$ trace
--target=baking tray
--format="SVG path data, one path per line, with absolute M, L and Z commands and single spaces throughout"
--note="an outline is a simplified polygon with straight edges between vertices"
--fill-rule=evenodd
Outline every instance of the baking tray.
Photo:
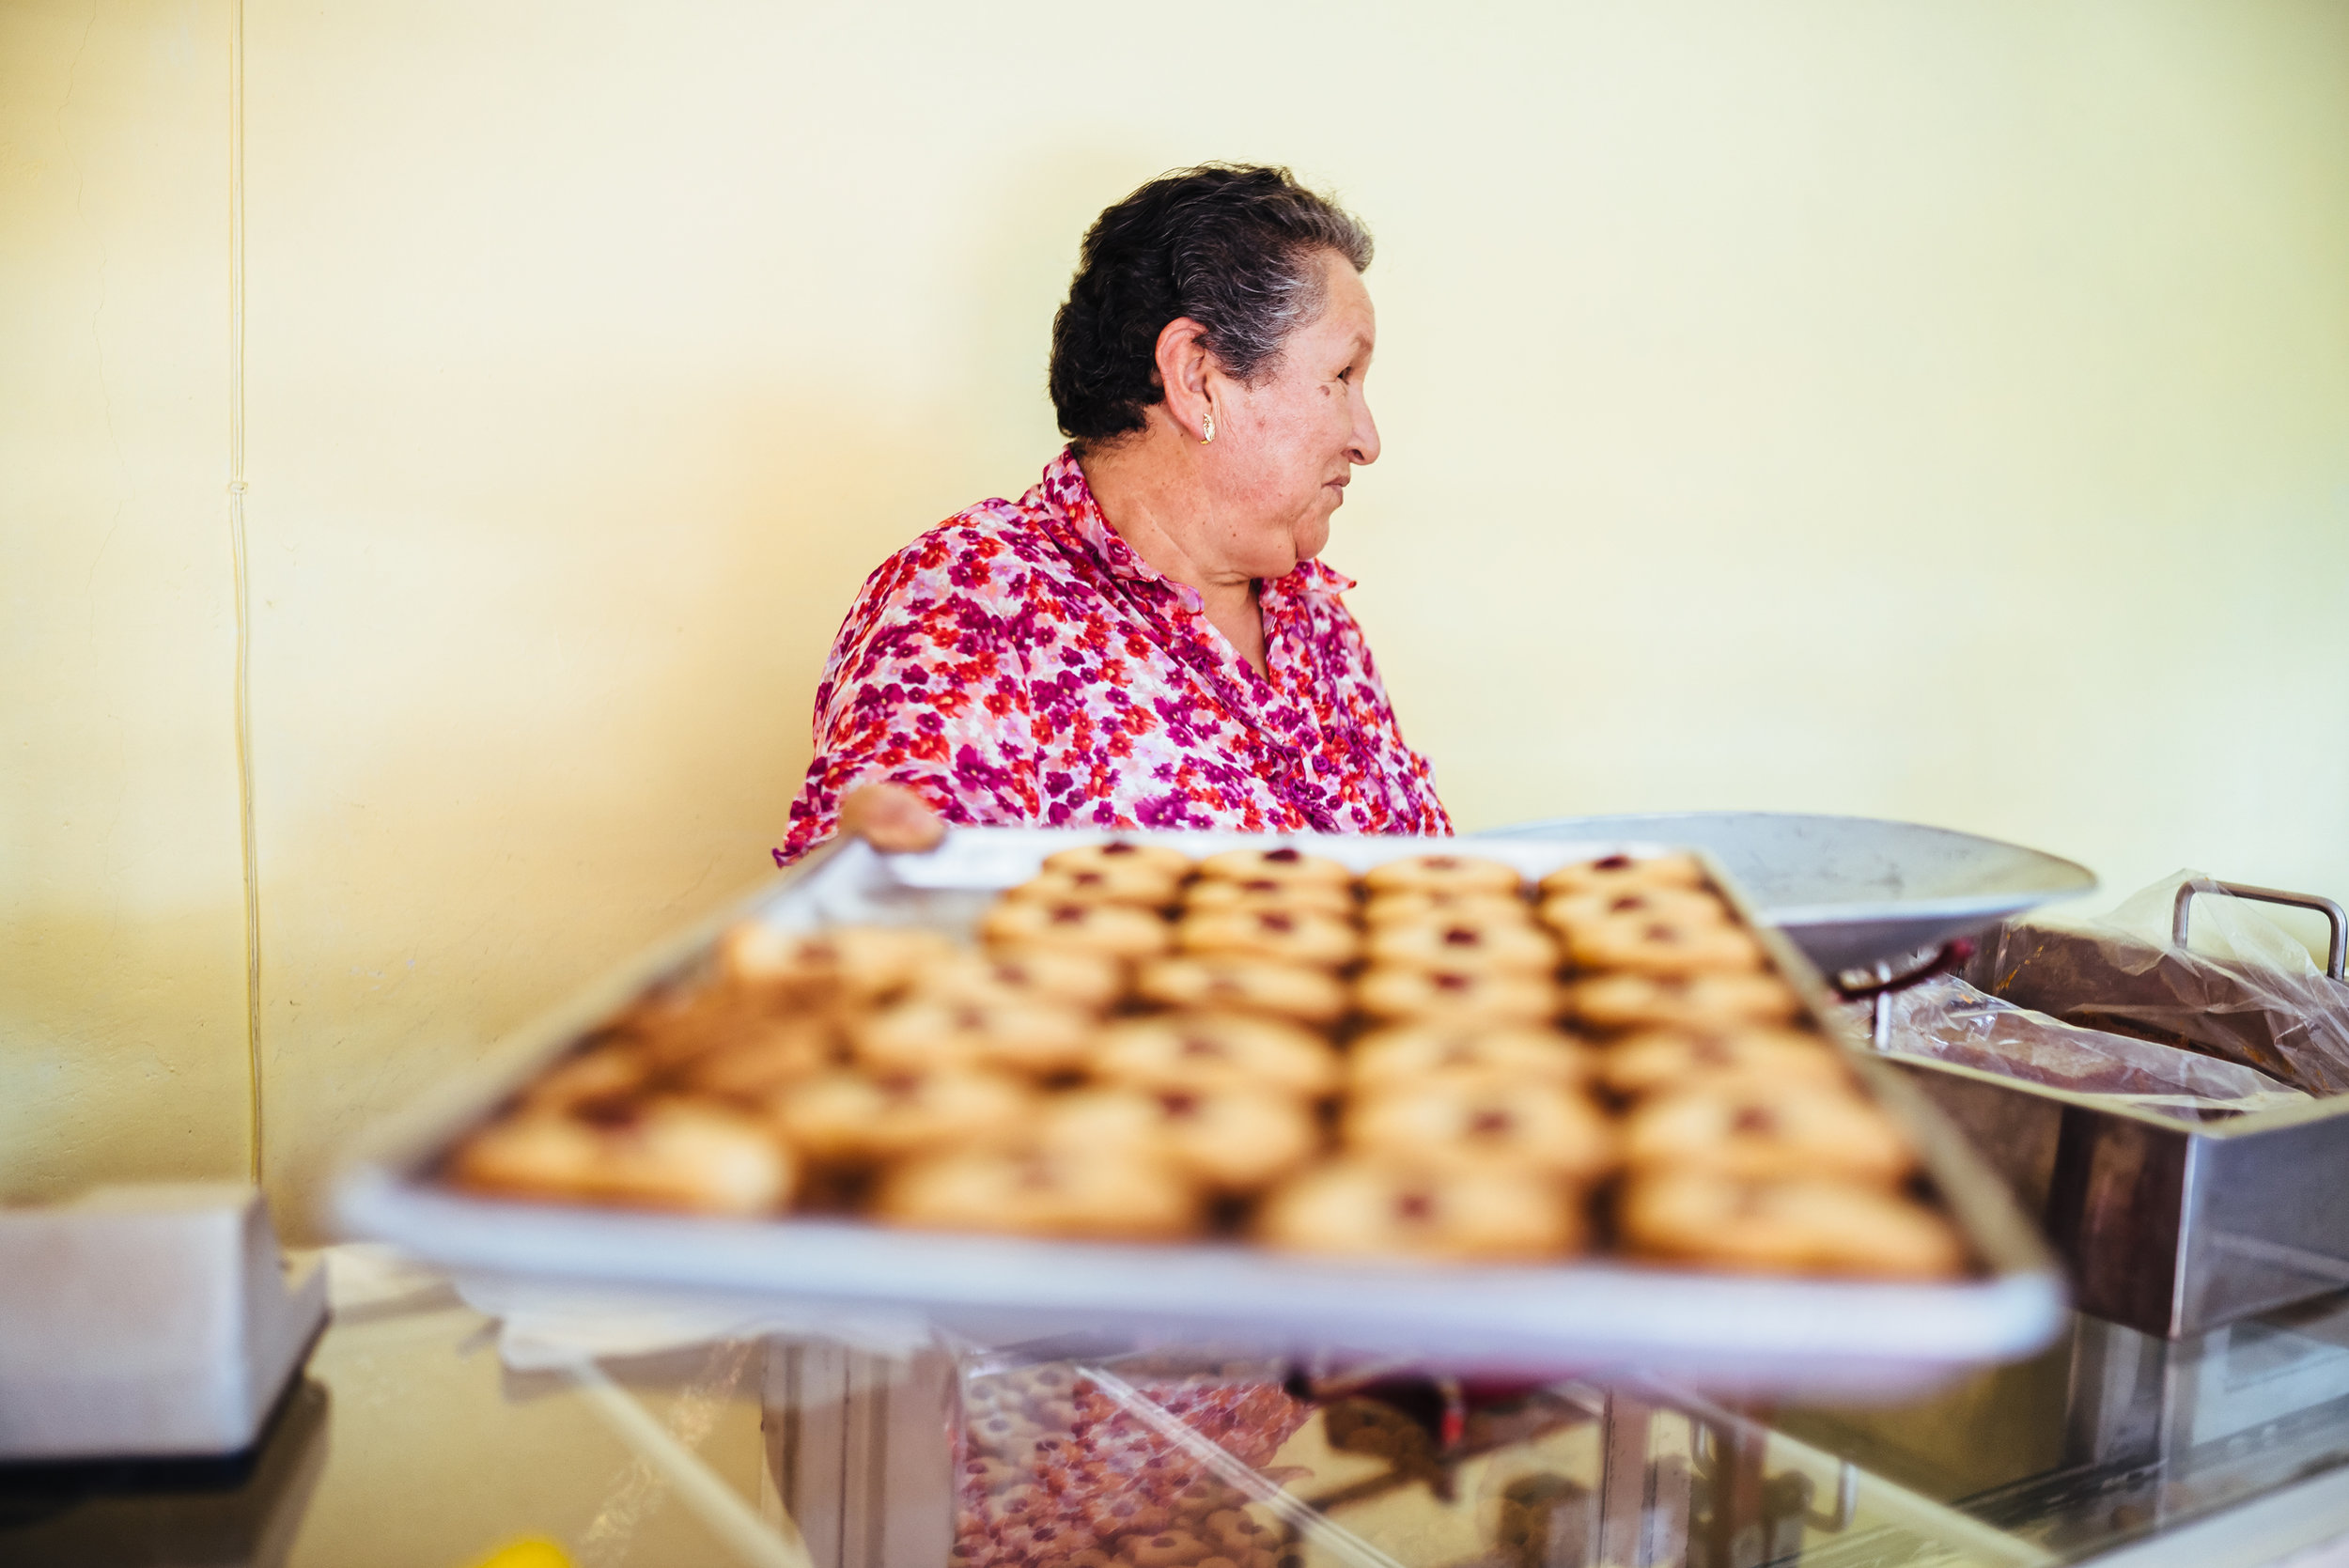
M 1779 926 L 1829 976 L 1917 952 L 1980 930 L 2041 904 L 2090 894 L 2097 886 L 2094 875 L 2073 862 L 2027 847 L 1947 829 L 1867 817 L 1803 814 L 1706 811 L 1549 819 L 1491 831 L 1495 836 L 1622 838 L 1683 843 L 1711 851 L 1766 920 Z
M 2081 1309 L 2155 1335 L 2177 1338 L 2349 1286 L 2349 1208 L 2339 1198 L 2349 1162 L 2349 1094 L 2207 1121 L 2192 1121 L 1923 1057 L 1887 1053 L 1972 1141 L 2046 1230 L 2067 1265 Z M 2116 969 L 2103 941 L 2051 927 L 2030 926 L 2027 957 L 2004 973 L 1991 972 L 1992 942 L 1966 973 L 1970 982 L 2015 1003 L 2095 1028 L 2130 1022 L 2132 1011 L 2158 998 L 2174 1013 L 2176 997 L 2156 977 Z M 2210 1017 L 2186 1029 L 2237 1048 L 2258 1036 L 2262 1015 L 2246 986 L 2238 996 L 2224 990 L 2225 966 L 2211 964 Z M 2218 883 L 2232 893 L 2328 909 L 2333 931 L 2329 973 L 2299 984 L 2343 991 L 2342 955 L 2349 930 L 2339 906 L 2311 896 Z M 2175 945 L 2182 947 L 2188 882 L 2181 891 Z
M 1707 867 L 1818 1019 L 1917 1141 L 1930 1179 L 1986 1267 L 1980 1277 L 1937 1284 L 1709 1274 L 1600 1260 L 1508 1267 L 1330 1261 L 1223 1243 L 1166 1247 L 910 1232 L 833 1218 L 724 1219 L 497 1201 L 451 1190 L 430 1176 L 440 1155 L 532 1076 L 655 981 L 696 964 L 731 922 L 755 916 L 788 930 L 848 922 L 929 925 L 968 932 L 997 892 L 1029 877 L 1050 852 L 1112 836 L 1098 831 L 958 828 L 927 855 L 880 856 L 861 842 L 833 843 L 754 895 L 521 1031 L 478 1067 L 375 1133 L 345 1166 L 333 1189 L 334 1215 L 346 1234 L 386 1241 L 456 1269 L 850 1302 L 1018 1318 L 1038 1333 L 1118 1327 L 1299 1354 L 1396 1354 L 1451 1367 L 1566 1372 L 1632 1366 L 1732 1389 L 1906 1393 L 1976 1364 L 2025 1356 L 2049 1341 L 2066 1320 L 2060 1272 L 1997 1180 L 1903 1079 L 1865 1050 L 1806 958 L 1752 912 L 1717 863 Z M 1610 853 L 1670 853 L 1675 846 L 1610 840 L 1463 837 L 1447 847 L 1512 863 L 1530 877 Z M 1361 869 L 1430 849 L 1423 839 L 1291 835 L 1279 840 Z M 1198 856 L 1271 841 L 1239 833 L 1119 834 Z

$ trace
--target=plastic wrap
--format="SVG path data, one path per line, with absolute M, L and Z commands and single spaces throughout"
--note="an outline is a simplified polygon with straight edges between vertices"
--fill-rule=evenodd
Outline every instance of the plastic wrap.
M 1263 1473 L 1274 1454 L 1313 1412 L 1284 1390 L 1279 1364 L 1132 1358 L 1101 1364 L 1057 1359 L 963 1376 L 953 1568 L 1013 1568 L 1048 1563 L 1100 1568 L 1114 1560 L 1129 1568 L 1278 1568 L 1287 1540 L 1280 1510 L 1266 1505 L 1279 1495 L 1280 1476 Z
M 1889 997 L 1887 1048 L 2114 1101 L 2135 1108 L 2199 1119 L 2214 1114 L 2241 1114 L 2305 1101 L 2310 1097 L 2252 1068 L 2156 1043 L 2079 1027 L 1986 994 L 1962 979 L 1945 974 Z
M 1967 978 L 1994 996 L 2081 1028 L 2158 1041 L 2243 1065 L 2312 1095 L 2326 1096 L 2349 1092 L 2349 986 L 2325 977 L 2300 944 L 2260 914 L 2260 905 L 2228 895 L 2201 872 L 2182 871 L 2144 890 L 2102 917 L 2041 914 L 1994 932 L 1967 970 Z M 2186 950 L 2170 941 L 2171 913 L 2179 888 L 2191 881 L 2198 888 Z

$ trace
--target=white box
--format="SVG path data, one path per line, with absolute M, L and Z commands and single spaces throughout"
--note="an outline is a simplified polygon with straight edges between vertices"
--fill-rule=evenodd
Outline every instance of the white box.
M 326 1313 L 325 1271 L 312 1259 L 297 1271 L 283 1262 L 260 1193 L 240 1183 L 186 1183 L 100 1188 L 65 1205 L 0 1211 L 0 1461 L 218 1455 L 248 1447 L 323 1326 Z

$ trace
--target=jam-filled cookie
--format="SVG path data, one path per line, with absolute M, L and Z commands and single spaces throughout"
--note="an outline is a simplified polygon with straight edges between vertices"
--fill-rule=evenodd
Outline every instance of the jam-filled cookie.
M 862 1165 L 943 1148 L 999 1141 L 1017 1134 L 1025 1126 L 1036 1096 L 1023 1082 L 1006 1075 L 977 1071 L 943 1070 L 930 1072 L 866 1075 L 843 1072 L 824 1075 L 785 1093 L 774 1118 L 787 1139 L 810 1157 L 827 1163 Z
M 1623 918 L 1646 917 L 1699 925 L 1732 925 L 1736 919 L 1725 902 L 1710 891 L 1671 888 L 1641 889 L 1631 888 L 1561 894 L 1548 899 L 1539 907 L 1543 922 L 1564 933 Z
M 1174 902 L 1179 885 L 1143 867 L 1121 868 L 1083 869 L 1045 869 L 1030 879 L 1003 891 L 1003 898 L 1055 902 L 1103 902 L 1154 909 Z
M 1817 1178 L 1758 1183 L 1700 1172 L 1671 1172 L 1639 1176 L 1626 1185 L 1617 1208 L 1621 1234 L 1633 1253 L 1661 1261 L 1732 1270 L 1921 1280 L 1952 1278 L 1965 1272 L 1968 1255 L 1961 1237 L 1945 1219 L 1904 1194 Z
M 1351 1152 L 1425 1169 L 1505 1168 L 1569 1181 L 1590 1181 L 1608 1170 L 1615 1159 L 1615 1138 L 1607 1117 L 1581 1093 L 1558 1087 L 1454 1082 L 1412 1084 L 1354 1100 L 1344 1116 L 1343 1136 Z
M 1351 923 L 1330 914 L 1291 909 L 1261 908 L 1204 911 L 1188 915 L 1178 926 L 1177 942 L 1185 952 L 1206 955 L 1229 955 L 1326 969 L 1339 969 L 1355 959 L 1361 941 Z
M 969 1149 L 916 1159 L 895 1169 L 880 1183 L 871 1212 L 883 1221 L 910 1227 L 1097 1239 L 1174 1240 L 1197 1232 L 1202 1209 L 1196 1188 L 1160 1161 L 1124 1152 Z
M 1252 1191 L 1299 1169 L 1319 1150 L 1320 1130 L 1309 1108 L 1290 1094 L 1257 1089 L 1102 1088 L 1058 1095 L 1045 1102 L 1038 1135 L 1041 1146 L 1097 1151 L 1128 1150 L 1163 1160 L 1210 1189 L 1234 1193 Z
M 1350 889 L 1354 874 L 1341 862 L 1307 853 L 1292 846 L 1282 846 L 1268 848 L 1252 848 L 1228 851 L 1208 857 L 1197 867 L 1202 877 L 1238 881 L 1268 879 Z
M 1618 854 L 1562 867 L 1540 879 L 1539 890 L 1544 898 L 1564 893 L 1640 888 L 1702 889 L 1710 882 L 1699 860 L 1693 854 L 1676 853 L 1644 857 Z
M 1362 886 L 1373 895 L 1389 893 L 1438 891 L 1511 895 L 1518 893 L 1524 879 L 1516 868 L 1496 861 L 1445 853 L 1435 853 L 1388 862 L 1372 868 L 1361 877 Z
M 1388 923 L 1371 931 L 1366 946 L 1371 962 L 1425 969 L 1498 970 L 1546 975 L 1557 969 L 1561 958 L 1555 939 L 1528 922 L 1489 922 L 1446 916 L 1414 923 Z
M 1190 913 L 1267 910 L 1318 913 L 1350 921 L 1356 910 L 1356 901 L 1350 888 L 1333 884 L 1252 877 L 1244 879 L 1203 878 L 1190 884 L 1184 896 L 1184 909 Z
M 957 1003 L 1047 1005 L 1097 1012 L 1112 1004 L 1124 990 L 1124 966 L 1108 955 L 1066 948 L 1041 947 L 1029 949 L 999 948 L 985 954 L 962 953 L 921 973 L 911 988 L 916 998 Z
M 1456 1083 L 1580 1087 L 1594 1076 L 1594 1052 L 1561 1032 L 1536 1025 L 1420 1022 L 1381 1029 L 1356 1040 L 1347 1057 L 1349 1089 L 1360 1096 L 1419 1084 Z
M 1172 929 L 1157 913 L 1128 906 L 1101 902 L 1006 899 L 992 907 L 982 921 L 981 933 L 992 944 L 1012 948 L 1037 947 L 1063 948 L 1121 959 L 1142 959 L 1166 951 Z
M 1605 1030 L 1672 1026 L 1707 1030 L 1748 1024 L 1783 1024 L 1798 1017 L 1802 1008 L 1798 997 L 1781 977 L 1762 973 L 1717 972 L 1688 975 L 1612 974 L 1583 979 L 1569 986 L 1566 994 L 1569 1012 L 1593 1028 Z
M 1325 1039 L 1301 1028 L 1270 1017 L 1200 1011 L 1139 1017 L 1113 1024 L 1099 1033 L 1085 1065 L 1090 1076 L 1102 1082 L 1155 1091 L 1214 1091 L 1257 1089 L 1307 1099 L 1324 1096 L 1339 1087 L 1343 1060 Z
M 1477 923 L 1530 925 L 1533 919 L 1533 907 L 1517 896 L 1485 893 L 1463 893 L 1441 890 L 1413 890 L 1375 894 L 1361 907 L 1364 923 L 1372 928 L 1439 919 L 1450 919 Z
M 951 955 L 956 945 L 941 933 L 920 928 L 848 925 L 806 932 L 784 932 L 754 920 L 733 926 L 719 941 L 717 956 L 725 978 L 744 986 L 798 988 L 824 985 L 834 986 L 846 1000 L 861 1003 L 884 998 L 907 987 L 924 969 Z
M 1649 1030 L 1624 1038 L 1604 1052 L 1599 1079 L 1614 1094 L 1634 1098 L 1684 1088 L 1733 1089 L 1749 1084 L 1809 1086 L 1849 1090 L 1851 1077 L 1837 1049 L 1817 1035 L 1776 1026 L 1749 1026 L 1714 1031 Z
M 1444 1017 L 1489 1021 L 1538 1021 L 1554 1017 L 1558 1006 L 1557 988 L 1548 977 L 1501 970 L 1433 969 L 1411 966 L 1377 966 L 1365 972 L 1357 983 L 1356 998 L 1363 1011 L 1378 1018 L 1394 1019 Z
M 841 1061 L 847 1041 L 832 1017 L 822 1015 L 798 1015 L 761 1019 L 722 1047 L 701 1053 L 677 1072 L 676 1080 L 683 1088 L 718 1097 L 754 1103 L 766 1101 L 777 1091 L 826 1070 Z
M 1671 1168 L 1759 1180 L 1806 1175 L 1895 1184 L 1914 1171 L 1916 1158 L 1901 1130 L 1878 1109 L 1846 1090 L 1747 1084 L 1664 1093 L 1639 1103 L 1623 1121 L 1626 1160 L 1638 1169 Z
M 1415 1172 L 1385 1161 L 1341 1159 L 1308 1171 L 1269 1194 L 1259 1212 L 1255 1234 L 1265 1244 L 1292 1250 L 1358 1258 L 1413 1257 L 1472 1262 L 1534 1261 L 1570 1255 L 1585 1246 L 1587 1229 L 1579 1197 L 1555 1181 L 1499 1168 Z
M 1195 955 L 1155 960 L 1143 966 L 1136 976 L 1135 993 L 1147 1001 L 1170 1007 L 1241 1010 L 1313 1024 L 1333 1023 L 1346 1012 L 1346 987 L 1326 970 L 1248 957 Z
M 596 1203 L 727 1215 L 760 1214 L 781 1207 L 797 1184 L 797 1164 L 787 1148 L 756 1120 L 721 1108 L 677 1099 L 590 1102 L 563 1112 L 527 1112 L 494 1123 L 465 1140 L 451 1161 L 450 1174 L 457 1186 L 499 1196 Z
M 579 1104 L 625 1098 L 646 1090 L 658 1068 L 654 1058 L 630 1035 L 606 1035 L 553 1063 L 521 1092 L 520 1104 L 533 1110 L 564 1111 Z
M 1092 1017 L 1074 1009 L 1017 1002 L 980 1003 L 910 1001 L 865 1018 L 854 1031 L 856 1058 L 875 1071 L 920 1071 L 947 1067 L 982 1067 L 1046 1076 L 1072 1069 L 1082 1061 L 1094 1031 Z
M 1041 869 L 1053 872 L 1108 871 L 1123 876 L 1146 874 L 1160 880 L 1171 892 L 1193 871 L 1192 857 L 1174 847 L 1122 839 L 1112 839 L 1103 843 L 1077 846 L 1058 851 L 1044 859 Z
M 1734 925 L 1632 914 L 1570 929 L 1565 938 L 1566 952 L 1574 964 L 1587 970 L 1662 975 L 1757 971 L 1767 966 L 1764 950 L 1750 932 Z

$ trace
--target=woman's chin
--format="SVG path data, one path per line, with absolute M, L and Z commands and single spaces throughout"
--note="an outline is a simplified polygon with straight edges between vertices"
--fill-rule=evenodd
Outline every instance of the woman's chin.
M 1305 522 L 1295 530 L 1293 539 L 1295 559 L 1300 562 L 1315 558 L 1327 544 L 1330 531 L 1329 519 L 1325 516 Z

